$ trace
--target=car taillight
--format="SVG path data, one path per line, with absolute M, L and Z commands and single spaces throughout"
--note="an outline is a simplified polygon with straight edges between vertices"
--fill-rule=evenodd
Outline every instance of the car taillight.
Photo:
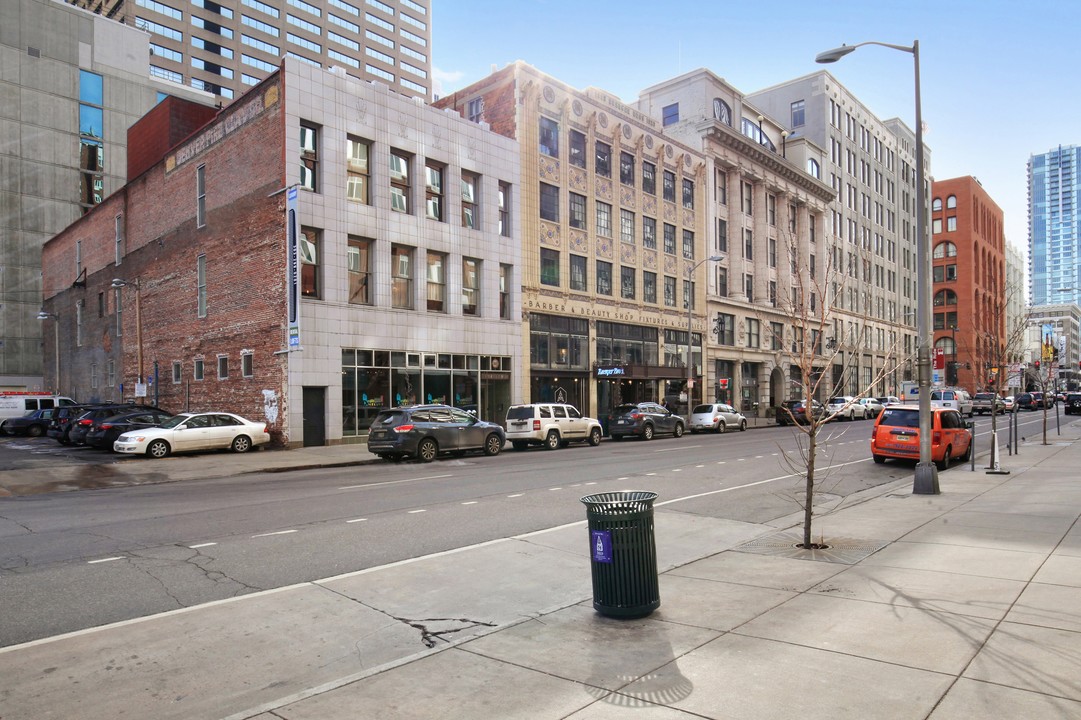
M 105 430 L 110 429 L 115 426 L 111 424 L 107 423 L 102 424 L 97 427 L 102 430 Z
M 631 419 L 636 420 L 640 419 L 644 416 L 640 413 L 632 413 L 631 415 Z
M 93 421 L 89 419 L 82 419 L 78 421 L 80 425 L 92 425 Z
M 541 428 L 541 424 L 539 419 L 534 419 L 533 422 L 533 431 L 539 431 Z
M 404 425 L 396 426 L 393 430 L 398 433 L 405 433 L 410 432 L 416 427 L 412 424 L 406 424 Z
M 936 444 L 941 444 L 941 431 L 933 431 L 932 436 L 932 443 L 938 445 Z

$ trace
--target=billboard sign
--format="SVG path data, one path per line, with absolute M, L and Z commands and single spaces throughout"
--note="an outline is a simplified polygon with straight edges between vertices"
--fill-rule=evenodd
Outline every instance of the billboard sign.
M 299 348 L 300 344 L 300 303 L 301 291 L 299 257 L 299 237 L 300 233 L 298 211 L 298 188 L 294 186 L 287 189 L 287 300 L 288 304 L 287 319 L 288 349 Z

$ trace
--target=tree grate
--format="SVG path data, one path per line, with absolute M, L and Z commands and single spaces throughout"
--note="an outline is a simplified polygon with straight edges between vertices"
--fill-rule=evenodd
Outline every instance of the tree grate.
M 803 542 L 802 532 L 784 531 L 756 539 L 734 548 L 734 551 L 797 559 L 853 565 L 861 561 L 889 544 L 885 541 L 863 540 L 842 537 L 811 539 L 826 544 L 826 548 L 806 550 L 797 546 Z

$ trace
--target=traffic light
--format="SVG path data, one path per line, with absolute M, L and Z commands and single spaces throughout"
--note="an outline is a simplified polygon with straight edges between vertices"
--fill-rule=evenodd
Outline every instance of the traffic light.
M 1038 371 L 1039 371 L 1040 367 L 1040 362 L 1041 361 L 1038 360 L 1034 361 L 1034 369 Z

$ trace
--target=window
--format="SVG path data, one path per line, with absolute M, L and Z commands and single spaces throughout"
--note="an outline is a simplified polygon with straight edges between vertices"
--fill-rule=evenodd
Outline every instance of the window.
M 752 274 L 744 274 L 744 292 L 748 300 L 753 302 L 755 298 L 754 291 L 754 278 Z
M 462 226 L 469 228 L 476 229 L 478 226 L 477 204 L 479 195 L 479 188 L 480 176 L 474 173 L 463 171 L 461 180 L 462 196 Z
M 724 267 L 716 267 L 716 282 L 717 294 L 721 297 L 728 297 L 728 270 Z
M 643 161 L 642 166 L 642 187 L 643 191 L 651 195 L 656 195 L 656 166 L 652 163 Z
M 558 251 L 545 248 L 541 248 L 540 253 L 541 266 L 540 267 L 540 280 L 541 284 L 551 286 L 559 286 L 559 255 Z
M 500 318 L 505 319 L 510 319 L 512 310 L 511 302 L 512 272 L 512 266 L 500 263 L 499 300 Z
M 598 260 L 596 263 L 596 290 L 598 294 L 607 295 L 612 295 L 612 263 Z
M 643 247 L 650 249 L 656 249 L 657 245 L 656 230 L 656 219 L 643 216 Z
M 643 300 L 648 303 L 655 304 L 657 301 L 657 276 L 655 272 L 643 271 Z
M 626 152 L 621 152 L 620 157 L 620 180 L 623 185 L 635 186 L 635 160 L 634 156 Z
M 569 222 L 571 227 L 585 230 L 587 226 L 586 217 L 586 197 L 570 191 L 569 196 Z
M 744 260 L 753 260 L 753 231 L 749 228 L 744 228 Z
M 397 245 L 393 245 L 391 252 L 392 297 L 391 302 L 393 308 L 413 309 L 413 248 Z
M 933 267 L 933 282 L 939 282 L 957 280 L 957 265 L 938 265 Z
M 777 307 L 778 300 L 777 287 L 777 282 L 772 280 L 768 281 L 768 298 L 769 302 L 772 307 Z
M 713 98 L 713 118 L 727 125 L 731 126 L 732 122 L 731 117 L 731 109 L 727 102 L 720 98 Z
M 940 234 L 942 231 L 942 221 L 939 217 L 932 220 L 932 234 Z
M 676 254 L 675 227 L 667 223 L 663 223 L 663 249 L 665 253 L 673 255 Z
M 196 170 L 196 190 L 197 200 L 196 217 L 197 227 L 205 227 L 206 223 L 206 199 L 205 176 L 205 164 L 200 164 Z
M 933 252 L 933 259 L 938 259 L 952 257 L 956 257 L 957 253 L 957 248 L 955 244 L 951 242 L 942 242 L 935 245 Z
M 217 375 L 219 380 L 223 380 L 228 379 L 228 356 L 220 355 L 217 358 Z
M 775 227 L 777 223 L 776 202 L 776 196 L 772 194 L 767 194 L 766 197 L 767 221 L 769 225 Z
M 241 358 L 241 371 L 242 377 L 247 378 L 253 377 L 253 353 L 250 351 L 242 351 L 240 358 Z
M 595 170 L 596 174 L 606 177 L 611 177 L 611 147 L 607 144 L 598 140 L 595 145 Z
M 348 302 L 354 304 L 371 305 L 372 301 L 370 286 L 371 272 L 371 253 L 373 241 L 369 239 L 352 237 L 348 238 L 347 257 L 349 292 Z
M 718 313 L 715 324 L 715 328 L 718 338 L 718 343 L 722 345 L 735 346 L 735 316 L 730 314 L 722 313 Z
M 462 263 L 462 315 L 478 316 L 480 297 L 481 261 L 473 258 L 463 258 Z
M 182 381 L 182 363 L 179 361 L 172 361 L 172 384 L 180 384 Z
M 427 218 L 443 222 L 444 194 L 443 184 L 444 172 L 444 167 L 430 160 L 425 163 L 425 174 L 426 196 L 425 212 Z
M 782 323 L 774 322 L 770 322 L 770 350 L 783 350 L 783 343 L 784 327 Z
M 815 158 L 809 158 L 807 161 L 807 173 L 817 179 L 821 179 L 821 165 Z
M 302 123 L 300 127 L 300 150 L 301 156 L 300 179 L 300 187 L 318 193 L 318 128 Z
M 957 220 L 956 216 L 951 216 L 946 218 L 947 222 L 946 228 L 947 232 L 953 232 L 957 230 Z
M 791 103 L 790 107 L 791 113 L 791 128 L 797 128 L 803 126 L 805 123 L 805 100 L 799 100 Z
M 727 252 L 728 248 L 727 241 L 727 219 L 717 218 L 716 221 L 716 230 L 715 247 L 718 252 Z
M 595 201 L 596 213 L 596 231 L 598 236 L 612 238 L 612 224 L 611 205 L 607 203 Z
M 684 280 L 682 284 L 683 286 L 683 308 L 694 308 L 694 283 L 688 280 Z
M 678 103 L 674 103 L 662 108 L 662 125 L 667 126 L 679 122 L 679 108 Z
M 301 293 L 303 297 L 319 298 L 321 291 L 320 285 L 319 248 L 320 240 L 319 231 L 311 228 L 302 228 L 300 240 L 301 282 Z
M 727 172 L 717 169 L 714 190 L 715 188 L 715 200 L 722 205 L 727 205 Z
M 635 244 L 635 217 L 634 213 L 628 210 L 620 209 L 621 231 L 621 241 L 626 243 Z
M 569 164 L 585 169 L 586 165 L 586 136 L 582 133 L 576 130 L 571 129 L 569 132 Z
M 665 170 L 662 174 L 662 194 L 663 200 L 670 202 L 675 202 L 675 175 L 673 172 Z
M 587 267 L 587 258 L 573 254 L 569 256 L 570 266 L 570 278 L 569 285 L 571 290 L 577 291 L 586 292 L 588 288 Z
M 85 302 L 84 300 L 80 300 L 75 303 L 76 327 L 76 346 L 82 346 L 83 342 L 83 311 Z M 53 322 L 56 322 L 55 317 Z
M 481 122 L 483 119 L 484 101 L 483 97 L 478 97 L 468 101 L 466 108 L 466 116 L 469 121 L 477 123 Z M 393 41 L 386 40 L 389 44 L 393 48 Z
M 506 237 L 510 237 L 510 202 L 511 198 L 510 183 L 499 182 L 498 189 L 499 235 Z
M 676 278 L 669 276 L 664 276 L 664 305 L 671 307 L 676 307 Z
M 559 221 L 559 187 L 540 182 L 540 215 L 542 219 L 557 222 Z
M 943 210 L 943 204 L 941 198 L 937 197 L 933 199 L 932 210 L 936 212 Z
M 197 317 L 202 318 L 207 317 L 207 278 L 206 255 L 202 254 L 197 257 Z
M 768 238 L 768 266 L 771 268 L 777 268 L 777 246 L 775 238 Z
M 953 209 L 957 207 L 957 199 L 955 195 L 951 195 L 947 197 L 946 204 L 946 209 Z
M 746 337 L 746 347 L 751 348 L 760 348 L 760 323 L 759 319 L 747 318 Z
M 114 247 L 115 253 L 114 264 L 119 266 L 122 262 L 124 251 L 124 229 L 123 214 L 117 214 L 114 219 Z
M 957 305 L 958 296 L 954 291 L 946 289 L 937 292 L 934 296 L 933 304 L 936 306 L 946 306 Z
M 741 183 L 741 206 L 743 209 L 744 214 L 753 215 L 753 184 L 745 181 Z
M 409 199 L 410 193 L 410 174 L 409 170 L 410 160 L 409 156 L 397 150 L 392 150 L 390 156 L 390 168 L 392 211 L 410 213 Z
M 559 157 L 559 127 L 558 122 L 549 118 L 541 116 L 539 120 L 539 150 L 541 154 L 553 157 Z
M 636 272 L 634 267 L 621 266 L 621 298 L 635 300 L 636 288 Z
M 690 209 L 694 209 L 694 182 L 689 179 L 683 179 L 682 184 L 682 197 L 683 207 Z
M 694 235 L 693 231 L 684 229 L 683 232 L 683 256 L 685 259 L 692 260 L 694 259 Z
M 368 141 L 352 136 L 347 137 L 347 200 L 370 205 L 369 185 L 370 179 L 369 161 L 371 145 Z
M 194 360 L 193 367 L 193 379 L 196 381 L 202 381 L 204 378 L 204 360 L 200 358 Z

